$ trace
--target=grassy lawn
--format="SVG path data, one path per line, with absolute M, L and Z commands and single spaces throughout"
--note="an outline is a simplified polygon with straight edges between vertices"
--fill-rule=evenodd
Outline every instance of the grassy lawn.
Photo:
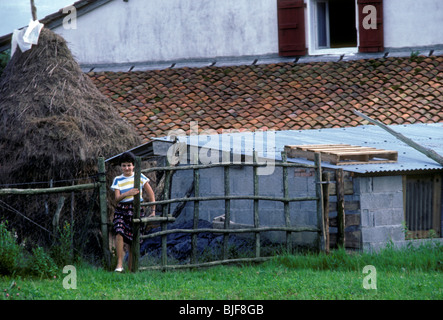
M 55 299 L 70 300 L 110 300 L 114 299 L 133 300 L 145 299 L 156 300 L 190 300 L 214 299 L 221 300 L 258 300 L 279 299 L 283 300 L 304 299 L 342 299 L 351 300 L 370 299 L 383 300 L 392 299 L 439 300 L 443 299 L 443 250 L 441 245 L 399 250 L 387 249 L 375 255 L 360 253 L 349 254 L 343 251 L 333 251 L 330 255 L 320 254 L 303 254 L 280 256 L 262 264 L 234 266 L 222 266 L 198 270 L 162 271 L 145 271 L 134 274 L 127 272 L 120 274 L 109 272 L 87 265 L 76 265 L 76 289 L 65 289 L 63 284 L 69 281 L 64 278 L 73 274 L 60 271 L 54 279 L 17 276 L 0 276 L 0 300 L 51 300 Z M 363 273 L 363 267 L 369 264 L 376 268 L 376 289 L 363 289 L 364 278 L 369 275 Z

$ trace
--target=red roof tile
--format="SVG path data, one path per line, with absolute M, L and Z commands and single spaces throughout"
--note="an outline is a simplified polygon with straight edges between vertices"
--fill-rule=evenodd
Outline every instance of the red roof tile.
M 353 126 L 368 123 L 353 114 L 352 110 L 357 109 L 387 124 L 398 124 L 420 122 L 443 122 L 443 56 L 419 57 L 414 62 L 409 58 L 386 58 L 375 60 L 306 63 L 302 64 L 287 63 L 224 67 L 184 68 L 130 72 L 110 72 L 88 73 L 101 92 L 110 98 L 122 117 L 132 123 L 144 139 L 167 135 L 169 130 L 181 128 L 189 134 L 191 121 L 198 121 L 199 129 L 214 129 L 219 132 L 225 129 L 270 130 L 308 129 Z

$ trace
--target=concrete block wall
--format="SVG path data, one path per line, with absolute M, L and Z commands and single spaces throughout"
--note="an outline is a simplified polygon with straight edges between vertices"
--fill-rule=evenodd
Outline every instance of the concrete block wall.
M 289 197 L 315 196 L 314 172 L 309 169 L 288 168 Z M 224 196 L 224 172 L 222 167 L 213 168 L 200 170 L 200 196 Z M 230 168 L 230 194 L 235 195 L 253 195 L 253 166 L 239 166 Z M 293 226 L 316 226 L 316 202 L 312 201 L 290 202 L 290 218 Z M 260 200 L 259 205 L 259 218 L 261 226 L 285 226 L 284 207 L 283 202 Z M 272 175 L 259 175 L 259 195 L 283 197 L 283 176 L 281 167 L 276 167 Z M 231 221 L 236 223 L 254 225 L 253 213 L 253 200 L 231 200 Z M 182 170 L 176 172 L 173 176 L 171 192 L 171 198 L 182 198 L 193 181 L 193 170 Z M 213 218 L 225 214 L 224 199 L 214 201 L 200 201 L 199 218 L 212 222 Z M 304 233 L 293 233 L 293 239 L 295 243 L 303 245 L 315 243 L 317 234 L 309 231 Z M 188 202 L 179 217 L 178 221 L 193 220 L 194 203 Z M 264 238 L 271 238 L 275 241 L 285 241 L 285 232 L 266 232 Z M 174 210 L 176 204 L 172 204 L 170 213 Z
M 368 251 L 377 250 L 386 246 L 387 242 L 392 241 L 396 243 L 404 242 L 405 238 L 403 227 L 404 216 L 403 211 L 403 191 L 402 176 L 382 176 L 378 177 L 359 177 L 354 179 L 354 188 L 359 192 L 360 198 L 361 222 L 362 240 L 363 250 Z

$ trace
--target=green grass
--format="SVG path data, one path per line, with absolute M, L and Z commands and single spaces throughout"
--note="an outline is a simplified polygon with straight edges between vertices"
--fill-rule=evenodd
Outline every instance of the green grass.
M 424 299 L 441 300 L 443 296 L 443 253 L 442 244 L 399 250 L 389 248 L 377 254 L 357 253 L 349 254 L 342 250 L 334 251 L 330 254 L 309 254 L 283 255 L 262 264 L 235 266 L 222 266 L 197 270 L 166 271 L 145 271 L 134 274 L 130 273 L 117 274 L 87 265 L 77 265 L 77 289 L 65 289 L 63 285 L 64 277 L 71 275 L 60 272 L 56 278 L 47 279 L 43 278 L 4 276 L 0 278 L 0 300 L 35 299 L 103 300 L 120 299 L 128 300 L 149 299 L 153 300 L 188 299 L 256 300 L 279 299 L 382 299 Z M 377 274 L 377 290 L 368 290 L 363 288 L 363 267 L 369 264 L 375 266 Z

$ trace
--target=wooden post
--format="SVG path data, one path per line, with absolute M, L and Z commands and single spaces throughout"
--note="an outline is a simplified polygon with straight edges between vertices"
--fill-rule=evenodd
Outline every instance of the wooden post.
M 324 218 L 323 196 L 322 185 L 322 176 L 321 157 L 320 153 L 315 153 L 315 163 L 316 167 L 315 174 L 316 192 L 317 202 L 317 228 L 319 229 L 318 246 L 320 251 L 324 251 L 325 247 L 325 241 Z
M 131 247 L 132 258 L 131 269 L 132 272 L 137 272 L 139 268 L 140 248 L 140 223 L 133 223 L 133 239 Z M 141 177 L 141 159 L 138 155 L 135 160 L 134 184 L 134 188 L 140 189 Z M 140 195 L 134 195 L 133 205 L 134 205 L 133 219 L 140 219 Z
M 288 167 L 284 166 L 282 167 L 283 173 L 283 197 L 286 199 L 290 198 L 289 197 L 289 193 L 288 174 Z M 289 201 L 284 201 L 284 214 L 286 228 L 291 226 L 290 218 L 289 205 Z M 287 252 L 290 253 L 292 252 L 292 248 L 291 233 L 292 232 L 288 231 L 286 233 L 286 244 Z M 281 154 L 282 159 L 282 163 L 286 163 L 287 161 L 287 156 L 286 152 L 283 151 Z
M 253 153 L 253 164 L 254 162 L 253 171 L 253 180 L 254 196 L 258 196 L 259 194 L 258 174 L 257 173 L 258 166 L 257 165 L 257 153 L 255 150 Z M 259 216 L 259 201 L 258 199 L 254 199 L 254 210 L 253 208 L 254 216 L 254 225 L 255 229 L 260 227 Z M 257 258 L 260 257 L 260 234 L 259 232 L 255 232 L 255 255 Z
M 103 253 L 105 268 L 109 270 L 111 267 L 111 260 L 109 246 L 108 222 L 107 205 L 106 179 L 105 164 L 104 158 L 100 157 L 98 160 L 98 169 L 99 191 L 99 202 L 101 223 L 102 243 Z
M 31 6 L 31 12 L 32 18 L 34 21 L 37 20 L 37 9 L 35 5 L 34 0 L 30 0 Z
M 195 233 L 191 235 L 191 263 L 193 264 L 197 263 L 197 247 L 198 235 L 199 234 Z M 199 213 L 199 201 L 195 199 L 194 204 L 193 225 L 193 229 L 196 230 L 198 229 Z M 198 168 L 194 170 L 194 195 L 197 199 L 199 196 L 199 191 L 200 173 Z M 194 157 L 194 158 L 198 165 L 199 160 L 198 155 L 198 154 L 197 152 Z
M 323 183 L 323 195 L 324 217 L 324 221 L 325 243 L 325 249 L 326 253 L 329 253 L 330 249 L 330 245 L 329 226 L 329 203 L 330 181 L 330 172 L 323 172 L 323 179 L 325 183 L 324 185 Z
M 163 196 L 163 200 L 168 200 L 170 195 L 169 195 L 172 172 L 171 170 L 166 170 L 165 173 L 164 187 Z M 167 263 L 167 235 L 162 235 L 161 241 L 162 245 L 161 263 L 162 267 L 166 267 Z M 168 216 L 169 212 L 169 204 L 163 204 L 162 207 L 162 217 L 166 218 Z M 167 228 L 167 222 L 162 222 L 161 225 L 161 230 L 166 232 Z M 170 166 L 168 159 L 168 157 L 167 156 L 165 160 L 166 162 L 165 166 L 168 167 Z
M 337 247 L 345 247 L 345 221 L 344 198 L 344 178 L 343 169 L 336 169 L 336 185 L 337 207 Z
M 229 196 L 230 194 L 230 171 L 229 166 L 224 166 L 224 192 L 225 196 Z M 225 199 L 225 214 L 224 229 L 228 230 L 230 227 L 230 201 L 229 199 Z M 229 259 L 228 258 L 228 251 L 229 237 L 229 233 L 225 233 L 227 234 L 224 234 L 223 243 L 223 260 Z

